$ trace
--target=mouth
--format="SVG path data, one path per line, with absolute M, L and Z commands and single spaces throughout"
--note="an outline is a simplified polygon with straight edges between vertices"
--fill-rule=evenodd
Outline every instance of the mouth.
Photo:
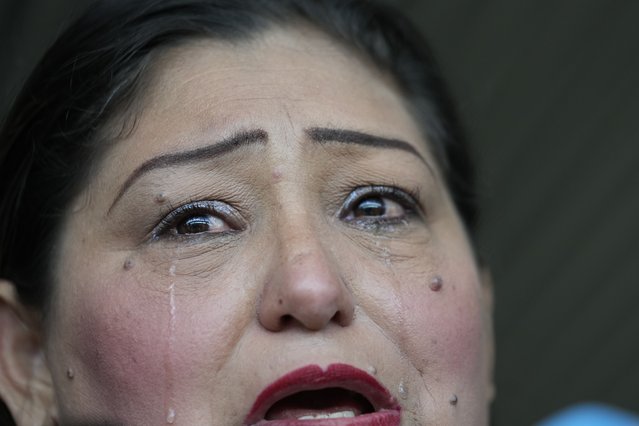
M 290 372 L 266 387 L 257 397 L 245 421 L 245 425 L 256 426 L 371 426 L 400 426 L 400 407 L 396 400 L 382 384 L 366 372 L 346 364 L 331 364 L 324 370 L 317 365 L 310 365 Z

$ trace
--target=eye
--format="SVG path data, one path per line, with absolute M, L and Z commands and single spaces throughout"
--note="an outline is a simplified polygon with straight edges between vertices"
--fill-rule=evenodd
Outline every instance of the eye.
M 175 229 L 177 234 L 183 235 L 187 234 L 214 233 L 227 231 L 231 229 L 224 221 L 224 220 L 211 214 L 195 214 L 197 215 L 189 216 L 180 222 Z
M 198 201 L 181 206 L 175 209 L 162 219 L 152 232 L 152 237 L 155 239 L 167 236 L 180 237 L 199 236 L 208 234 L 213 235 L 224 234 L 243 229 L 243 223 L 241 218 L 235 209 L 228 204 L 220 201 Z
M 357 188 L 349 194 L 344 204 L 340 213 L 341 219 L 347 222 L 388 224 L 401 222 L 409 219 L 417 213 L 418 209 L 418 204 L 414 196 L 398 188 L 383 186 L 367 186 Z
M 351 215 L 353 219 L 359 219 L 368 217 L 389 218 L 399 218 L 405 216 L 406 213 L 404 208 L 398 203 L 388 198 L 376 196 L 361 199 L 352 210 Z

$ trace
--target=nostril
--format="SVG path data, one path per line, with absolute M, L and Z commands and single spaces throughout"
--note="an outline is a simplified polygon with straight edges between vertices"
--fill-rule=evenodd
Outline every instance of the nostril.
M 340 311 L 339 311 L 335 313 L 335 314 L 331 320 L 331 321 L 336 323 L 343 327 L 347 326 L 352 322 L 353 318 L 353 317 L 352 313 L 348 313 Z
M 294 320 L 293 316 L 292 316 L 288 314 L 284 314 L 280 319 L 280 323 L 282 327 L 284 327 L 288 325 Z
M 267 278 L 257 308 L 258 321 L 269 331 L 281 331 L 289 328 L 300 327 L 313 331 L 318 331 L 331 324 L 344 327 L 351 324 L 354 310 L 353 297 L 334 261 L 321 250 L 313 249 L 308 249 L 293 256 L 286 256 L 277 260 L 273 265 L 273 271 Z

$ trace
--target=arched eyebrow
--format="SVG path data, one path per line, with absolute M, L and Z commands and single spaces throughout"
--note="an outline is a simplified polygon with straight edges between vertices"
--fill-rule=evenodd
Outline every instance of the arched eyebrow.
M 248 145 L 259 144 L 263 144 L 267 142 L 268 136 L 267 132 L 261 129 L 254 129 L 256 130 L 245 131 L 237 133 L 228 138 L 200 148 L 181 152 L 165 154 L 152 158 L 148 160 L 136 168 L 122 185 L 117 195 L 108 210 L 107 215 L 111 212 L 115 205 L 132 185 L 137 180 L 143 175 L 155 169 L 195 163 L 208 159 L 230 153 Z
M 314 127 L 304 130 L 312 141 L 323 144 L 335 142 L 368 146 L 377 148 L 394 149 L 399 149 L 411 153 L 421 160 L 431 170 L 430 165 L 414 146 L 407 142 L 402 140 L 382 137 L 352 130 Z
M 195 163 L 208 159 L 231 153 L 242 147 L 255 144 L 265 144 L 268 140 L 267 131 L 260 129 L 253 130 L 240 132 L 228 138 L 203 147 L 191 150 L 160 155 L 148 160 L 136 168 L 122 185 L 117 195 L 107 211 L 107 216 L 130 187 L 144 174 L 156 169 Z M 304 131 L 312 142 L 322 144 L 334 143 L 357 144 L 377 148 L 402 150 L 414 155 L 426 165 L 431 173 L 435 175 L 431 166 L 412 144 L 398 139 L 386 138 L 352 130 L 314 127 Z

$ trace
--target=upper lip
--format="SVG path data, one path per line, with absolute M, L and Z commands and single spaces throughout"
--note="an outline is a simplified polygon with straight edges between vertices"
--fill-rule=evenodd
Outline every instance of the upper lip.
M 245 421 L 248 426 L 264 420 L 268 411 L 277 401 L 299 392 L 317 390 L 329 388 L 341 388 L 359 393 L 369 401 L 376 412 L 382 410 L 394 410 L 399 412 L 400 407 L 396 400 L 381 383 L 365 371 L 349 365 L 337 363 L 329 365 L 325 370 L 317 365 L 309 365 L 292 371 L 284 375 L 266 387 L 257 397 Z

